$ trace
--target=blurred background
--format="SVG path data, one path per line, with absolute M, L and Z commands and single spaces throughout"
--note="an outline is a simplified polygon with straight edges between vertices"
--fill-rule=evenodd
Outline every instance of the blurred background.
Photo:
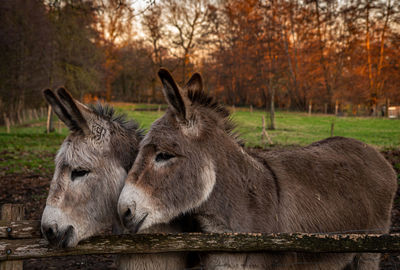
M 392 0 L 198 0 L 151 0 L 147 1 L 127 0 L 1 0 L 0 5 L 0 113 L 17 122 L 22 116 L 22 111 L 41 107 L 45 105 L 41 92 L 45 88 L 52 88 L 63 85 L 77 98 L 85 102 L 90 102 L 97 99 L 141 103 L 158 103 L 163 102 L 156 71 L 162 66 L 168 68 L 180 83 L 185 82 L 193 72 L 202 72 L 207 90 L 221 102 L 229 105 L 271 108 L 271 103 L 279 109 L 328 113 L 345 113 L 349 115 L 387 115 L 390 105 L 400 105 L 400 1 Z

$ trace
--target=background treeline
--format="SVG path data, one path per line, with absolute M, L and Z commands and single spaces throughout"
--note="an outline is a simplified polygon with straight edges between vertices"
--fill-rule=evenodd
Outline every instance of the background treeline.
M 97 0 L 1 0 L 0 5 L 0 114 L 7 113 L 11 118 L 17 117 L 20 111 L 45 105 L 40 91 L 47 87 L 65 86 L 77 97 L 83 99 L 98 97 L 106 100 L 140 102 L 163 102 L 156 73 L 160 65 L 169 68 L 180 82 L 186 81 L 193 72 L 200 71 L 205 79 L 205 88 L 220 101 L 231 105 L 263 107 L 268 108 L 273 104 L 280 108 L 295 110 L 307 110 L 311 107 L 313 111 L 332 112 L 338 109 L 350 111 L 356 114 L 362 108 L 369 114 L 378 114 L 385 104 L 400 104 L 400 0 L 272 0 L 159 0 L 155 1 Z

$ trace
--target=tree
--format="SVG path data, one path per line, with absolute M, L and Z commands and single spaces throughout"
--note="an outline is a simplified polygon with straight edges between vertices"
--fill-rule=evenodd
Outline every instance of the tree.
M 198 44 L 198 38 L 202 36 L 202 32 L 206 27 L 205 23 L 208 16 L 207 0 L 199 0 L 195 1 L 187 0 L 163 0 L 163 5 L 166 23 L 170 24 L 173 28 L 169 33 L 171 40 L 171 45 L 176 49 L 176 54 L 173 50 L 173 55 L 179 55 L 182 65 L 182 81 L 186 83 L 186 79 L 188 71 L 187 69 L 194 54 L 195 49 Z
M 157 5 L 153 5 L 143 16 L 142 24 L 147 35 L 147 41 L 151 44 L 152 48 L 152 52 L 151 56 L 153 62 L 152 69 L 151 81 L 152 87 L 152 97 L 153 101 L 156 100 L 156 84 L 157 80 L 156 75 L 158 70 L 163 64 L 163 53 L 166 49 L 161 44 L 163 36 L 165 35 L 164 27 L 164 23 L 162 20 L 162 11 L 161 7 Z
M 49 71 L 49 87 L 64 85 L 77 96 L 82 97 L 85 92 L 97 92 L 102 90 L 103 80 L 103 71 L 102 66 L 105 60 L 103 56 L 104 51 L 100 44 L 101 40 L 101 36 L 94 26 L 97 21 L 96 16 L 96 8 L 91 2 L 56 1 L 49 7 L 49 13 L 54 29 L 54 36 L 55 40 L 53 45 L 52 60 L 53 63 Z
M 110 101 L 112 97 L 112 84 L 116 77 L 121 67 L 117 61 L 116 51 L 117 47 L 125 42 L 130 43 L 132 31 L 133 10 L 130 6 L 128 0 L 108 0 L 106 1 L 98 0 L 98 8 L 99 15 L 97 21 L 97 26 L 102 38 L 102 45 L 105 50 L 105 62 L 103 66 L 105 73 L 106 101 Z
M 0 111 L 2 116 L 4 112 L 10 117 L 22 121 L 21 111 L 26 108 L 34 108 L 39 106 L 42 101 L 35 98 L 39 95 L 42 88 L 47 85 L 46 67 L 50 64 L 49 52 L 52 48 L 48 45 L 52 43 L 52 32 L 51 25 L 47 16 L 45 7 L 42 1 L 14 0 L 0 1 Z

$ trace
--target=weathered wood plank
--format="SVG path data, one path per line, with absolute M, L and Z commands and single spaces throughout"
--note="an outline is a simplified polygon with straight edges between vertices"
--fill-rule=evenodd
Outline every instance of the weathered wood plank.
M 40 221 L 36 220 L 32 221 L 24 220 L 26 221 L 10 221 L 0 220 L 0 238 L 36 238 L 41 237 L 40 228 Z
M 25 210 L 24 205 L 20 204 L 3 204 L 1 208 L 1 220 L 10 221 L 20 221 L 24 218 L 24 214 Z M 23 268 L 23 261 L 19 261 L 15 260 L 17 261 L 4 261 L 0 263 L 0 270 L 22 270 Z M 5 230 L 9 231 L 8 229 Z
M 0 239 L 0 260 L 12 260 L 30 258 L 62 256 L 88 254 L 146 253 L 157 253 L 183 251 L 218 251 L 235 252 L 276 251 L 324 253 L 329 252 L 400 252 L 400 234 L 384 235 L 337 234 L 333 235 L 319 234 L 284 234 L 230 233 L 219 234 L 213 233 L 188 233 L 184 234 L 146 234 L 111 236 L 98 236 L 81 242 L 76 248 L 66 249 L 56 249 L 50 248 L 44 239 L 18 239 L 14 240 Z
M 24 217 L 24 215 L 25 209 L 23 204 L 3 204 L 1 208 L 1 220 L 14 221 L 19 221 L 23 219 Z

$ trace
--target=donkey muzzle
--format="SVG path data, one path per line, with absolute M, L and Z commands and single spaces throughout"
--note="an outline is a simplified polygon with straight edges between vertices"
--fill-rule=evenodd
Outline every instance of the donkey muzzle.
M 66 229 L 62 230 L 59 230 L 57 224 L 56 225 L 55 223 L 50 225 L 46 224 L 42 224 L 41 229 L 44 236 L 50 244 L 50 245 L 63 248 L 67 247 L 70 240 L 73 235 L 74 231 L 74 230 L 73 226 L 69 225 Z
M 41 230 L 44 237 L 46 238 L 50 245 L 58 247 L 68 247 L 74 245 L 75 235 L 76 231 L 71 222 L 65 214 L 59 208 L 48 205 L 47 204 L 42 215 L 41 226 Z

